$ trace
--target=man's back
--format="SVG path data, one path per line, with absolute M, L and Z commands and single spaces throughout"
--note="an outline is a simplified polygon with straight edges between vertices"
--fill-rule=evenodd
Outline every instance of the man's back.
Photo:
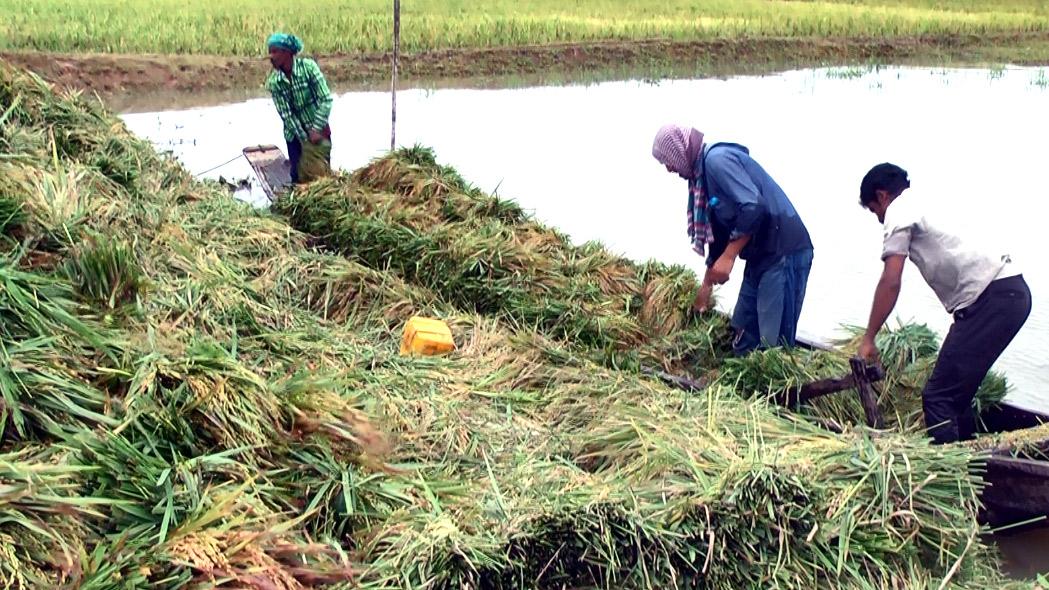
M 749 268 L 759 271 L 773 264 L 785 255 L 812 248 L 812 243 L 807 230 L 798 213 L 783 190 L 758 162 L 751 157 L 747 148 L 734 144 L 711 145 L 704 163 L 707 177 L 709 194 L 718 199 L 714 215 L 722 222 L 734 229 L 729 239 L 735 239 L 739 233 L 752 233 L 752 240 L 743 251 L 741 258 L 747 260 Z M 761 220 L 746 221 L 746 209 L 754 205 L 751 209 L 760 211 Z
M 906 255 L 912 260 L 944 306 L 951 313 L 972 304 L 993 280 L 1019 273 L 1008 266 L 1011 260 L 1007 250 L 999 246 L 989 245 L 978 229 L 977 219 L 966 223 L 959 217 L 939 213 L 911 189 L 897 197 L 887 208 L 883 228 L 884 234 L 883 259 L 891 255 Z

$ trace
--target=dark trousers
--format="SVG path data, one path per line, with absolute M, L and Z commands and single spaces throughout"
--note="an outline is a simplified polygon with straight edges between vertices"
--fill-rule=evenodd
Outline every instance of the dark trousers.
M 954 321 L 944 341 L 931 376 L 922 393 L 926 427 L 935 442 L 939 444 L 972 438 L 976 427 L 976 418 L 972 405 L 976 393 L 989 370 L 1026 321 L 1032 306 L 1030 289 L 1021 275 L 993 281 L 973 304 L 954 313 Z
M 291 140 L 287 142 L 288 153 L 291 169 L 290 173 L 292 184 L 298 184 L 298 168 L 302 153 L 302 145 L 300 140 Z

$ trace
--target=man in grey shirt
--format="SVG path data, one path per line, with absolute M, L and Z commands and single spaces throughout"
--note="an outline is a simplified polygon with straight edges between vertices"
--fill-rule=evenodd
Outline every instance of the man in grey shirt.
M 931 376 L 922 393 L 925 424 L 936 443 L 943 443 L 972 438 L 975 428 L 972 401 L 987 372 L 1024 324 L 1031 311 L 1031 294 L 1026 283 L 1007 251 L 977 246 L 975 237 L 963 237 L 961 231 L 949 228 L 928 212 L 918 196 L 900 197 L 910 184 L 906 170 L 886 162 L 873 167 L 861 181 L 860 204 L 873 212 L 884 225 L 883 272 L 876 289 L 868 326 L 858 353 L 870 362 L 878 359 L 875 337 L 894 308 L 899 294 L 904 264 L 909 256 L 955 321 L 945 338 Z

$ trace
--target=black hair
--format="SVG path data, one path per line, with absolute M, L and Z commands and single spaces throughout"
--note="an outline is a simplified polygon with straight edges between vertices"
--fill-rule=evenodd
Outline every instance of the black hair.
M 899 196 L 904 190 L 910 187 L 907 171 L 892 163 L 882 163 L 871 168 L 862 180 L 860 190 L 860 204 L 865 207 L 878 198 L 876 191 L 883 190 L 893 197 Z

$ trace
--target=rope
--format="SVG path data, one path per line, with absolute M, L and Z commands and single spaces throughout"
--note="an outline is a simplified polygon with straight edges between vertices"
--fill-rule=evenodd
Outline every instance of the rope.
M 194 174 L 194 177 L 197 178 L 215 170 L 231 163 L 244 156 L 243 152 L 238 154 L 238 155 L 225 162 L 224 162 L 197 174 Z

